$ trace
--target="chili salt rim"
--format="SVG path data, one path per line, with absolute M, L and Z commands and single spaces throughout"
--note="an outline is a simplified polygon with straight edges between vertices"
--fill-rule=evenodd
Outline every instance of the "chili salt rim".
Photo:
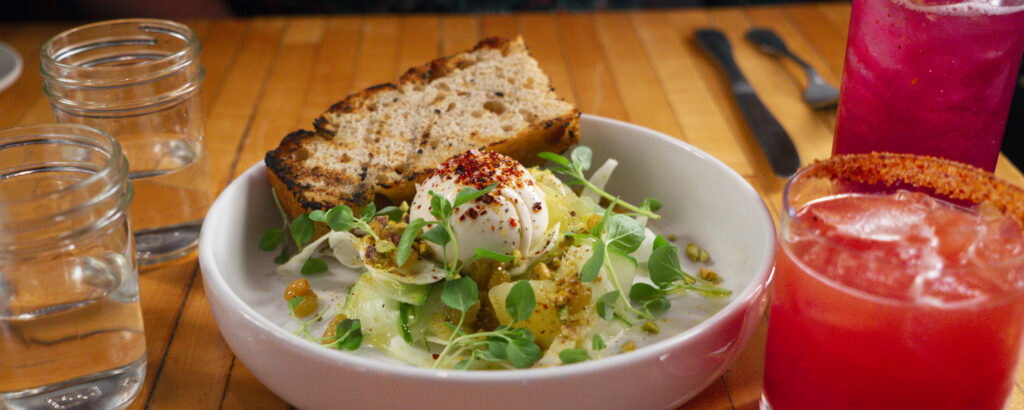
M 1013 216 L 1018 224 L 1024 227 L 1024 190 L 977 167 L 937 157 L 885 152 L 873 152 L 866 154 L 853 154 L 837 155 L 825 160 L 817 160 L 806 168 L 806 176 L 874 185 L 883 184 L 890 187 L 900 183 L 932 190 L 937 194 L 956 200 L 968 201 L 975 204 L 985 203 L 994 207 L 1004 214 Z

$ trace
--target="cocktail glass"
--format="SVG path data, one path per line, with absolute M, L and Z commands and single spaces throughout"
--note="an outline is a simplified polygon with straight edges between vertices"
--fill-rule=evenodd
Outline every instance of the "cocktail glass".
M 769 315 L 762 408 L 783 409 L 1002 409 L 1013 387 L 1013 375 L 1019 364 L 1024 321 L 1024 237 L 1020 231 L 1024 217 L 1024 191 L 979 169 L 948 160 L 904 154 L 876 153 L 837 156 L 799 171 L 786 186 Z
M 853 0 L 833 150 L 833 154 L 862 153 L 877 151 L 903 152 L 942 157 L 971 164 L 990 171 L 995 167 L 1008 115 L 1016 78 L 1024 49 L 1024 0 Z

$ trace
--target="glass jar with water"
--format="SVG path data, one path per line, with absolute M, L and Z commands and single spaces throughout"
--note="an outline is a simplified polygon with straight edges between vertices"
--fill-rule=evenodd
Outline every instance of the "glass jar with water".
M 139 263 L 145 265 L 176 259 L 195 248 L 201 223 L 211 200 L 209 173 L 205 152 L 203 114 L 201 93 L 204 71 L 199 61 L 200 43 L 194 31 L 181 23 L 150 19 L 127 19 L 101 22 L 78 27 L 59 34 L 45 43 L 41 51 L 41 71 L 45 80 L 43 88 L 52 105 L 57 122 L 84 124 L 106 131 L 119 141 L 130 164 L 129 179 L 134 186 L 136 198 L 131 207 L 131 215 Z

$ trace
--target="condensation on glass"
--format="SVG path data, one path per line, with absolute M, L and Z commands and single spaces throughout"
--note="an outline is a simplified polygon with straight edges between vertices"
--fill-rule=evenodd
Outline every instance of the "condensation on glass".
M 169 21 L 148 19 L 129 19 L 102 22 L 78 27 L 59 34 L 45 43 L 41 51 L 41 71 L 45 79 L 43 89 L 49 99 L 57 122 L 85 124 L 106 131 L 119 141 L 130 163 L 129 176 L 137 196 L 131 211 L 139 263 L 146 265 L 178 258 L 195 248 L 201 223 L 210 203 L 210 183 L 205 148 L 201 87 L 205 71 L 199 62 L 200 44 L 195 33 L 185 25 Z

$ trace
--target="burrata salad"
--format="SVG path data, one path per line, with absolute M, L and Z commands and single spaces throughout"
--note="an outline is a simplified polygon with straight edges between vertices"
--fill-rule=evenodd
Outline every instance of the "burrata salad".
M 618 163 L 611 158 L 586 178 L 593 157 L 590 148 L 578 145 L 568 157 L 546 152 L 539 155 L 553 166 L 528 168 L 500 153 L 471 150 L 440 163 L 417 188 L 412 202 L 378 209 L 372 202 L 357 213 L 345 205 L 301 215 L 264 234 L 259 245 L 264 251 L 280 250 L 276 272 L 285 285 L 284 304 L 296 321 L 295 334 L 328 347 L 371 356 L 386 356 L 415 366 L 460 369 L 501 369 L 558 366 L 624 353 L 697 324 L 726 303 L 731 292 L 719 285 L 724 279 L 711 269 L 712 256 L 697 244 L 687 243 L 681 253 L 673 235 L 660 236 L 647 227 L 649 221 L 659 219 L 660 203 L 652 197 L 631 205 L 602 190 Z M 315 238 L 319 223 L 326 227 L 326 233 Z M 333 284 L 328 288 L 312 286 L 311 282 Z

